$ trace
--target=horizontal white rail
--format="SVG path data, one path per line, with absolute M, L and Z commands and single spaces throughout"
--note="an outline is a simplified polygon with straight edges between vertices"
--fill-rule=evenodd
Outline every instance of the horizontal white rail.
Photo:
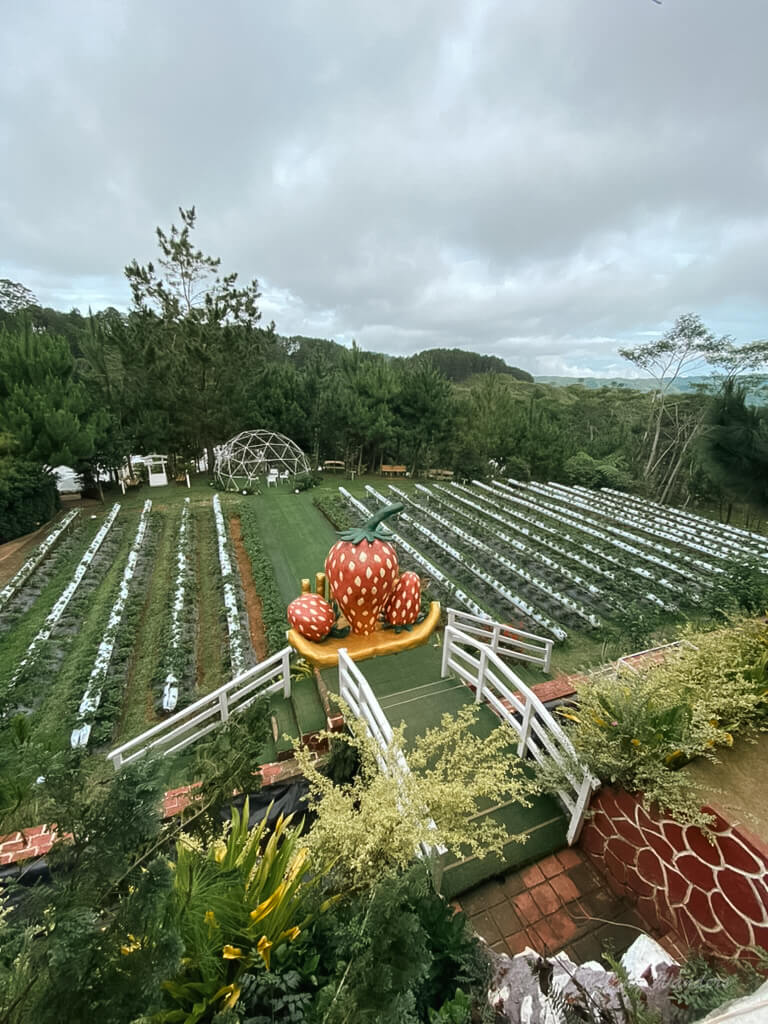
M 484 643 L 489 645 L 492 650 L 500 655 L 540 666 L 545 673 L 549 671 L 554 643 L 552 639 L 539 636 L 499 622 L 489 622 L 476 616 L 454 609 L 448 609 L 448 625 L 457 628 Z
M 116 770 L 150 752 L 166 756 L 177 752 L 195 742 L 261 697 L 281 691 L 286 698 L 291 696 L 290 657 L 293 649 L 286 647 L 259 664 L 235 677 L 227 683 L 167 718 L 140 735 L 116 748 L 107 755 Z
M 370 685 L 359 668 L 349 656 L 346 649 L 339 649 L 338 667 L 339 671 L 339 694 L 359 720 L 363 722 L 369 735 L 373 738 L 380 750 L 377 759 L 383 773 L 389 770 L 385 755 L 393 741 L 393 730 Z M 420 841 L 420 853 L 425 856 L 439 856 L 447 852 L 444 846 L 433 846 Z M 405 757 L 401 749 L 396 749 L 394 755 L 397 771 L 405 775 L 410 771 Z M 436 828 L 434 821 L 430 819 L 429 828 Z
M 453 674 L 475 690 L 477 703 L 485 701 L 518 736 L 517 755 L 522 758 L 530 755 L 540 764 L 551 758 L 563 771 L 569 786 L 557 792 L 570 817 L 567 838 L 569 844 L 574 844 L 580 832 L 591 794 L 599 784 L 584 765 L 578 768 L 578 774 L 574 774 L 573 767 L 577 762 L 575 751 L 567 735 L 536 695 L 488 645 L 454 626 L 448 626 L 445 631 L 443 647 L 442 677 Z

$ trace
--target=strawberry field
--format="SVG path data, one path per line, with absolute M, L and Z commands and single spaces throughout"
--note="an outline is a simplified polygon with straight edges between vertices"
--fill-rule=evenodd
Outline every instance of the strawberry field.
M 23 712 L 31 738 L 52 747 L 81 747 L 98 752 L 146 728 L 164 715 L 216 687 L 255 661 L 237 564 L 227 521 L 229 513 L 206 487 L 187 493 L 164 487 L 159 497 L 133 498 L 104 507 L 69 513 L 52 526 L 0 592 L 0 697 L 6 719 Z
M 361 498 L 340 487 L 341 501 L 355 522 L 391 501 L 401 500 L 406 506 L 392 528 L 404 561 L 430 579 L 431 594 L 463 610 L 509 622 L 553 638 L 565 650 L 593 648 L 593 655 L 610 640 L 617 655 L 642 646 L 654 633 L 686 621 L 718 618 L 737 610 L 758 612 L 768 590 L 768 538 L 717 523 L 684 511 L 658 505 L 617 492 L 496 480 L 491 483 L 410 485 L 368 484 Z
M 0 697 L 6 719 L 22 711 L 32 737 L 53 748 L 76 746 L 98 753 L 125 741 L 280 648 L 285 640 L 285 606 L 299 594 L 301 579 L 321 570 L 337 531 L 357 527 L 395 501 L 404 505 L 401 515 L 387 519 L 402 571 L 413 570 L 424 582 L 422 608 L 432 600 L 556 640 L 552 674 L 571 672 L 672 638 L 681 622 L 714 620 L 736 609 L 762 613 L 768 594 L 768 538 L 615 492 L 496 480 L 490 483 L 388 482 L 377 478 L 340 487 L 330 480 L 314 491 L 297 495 L 283 487 L 258 496 L 215 496 L 205 483 L 187 489 L 160 488 L 61 516 L 0 582 Z

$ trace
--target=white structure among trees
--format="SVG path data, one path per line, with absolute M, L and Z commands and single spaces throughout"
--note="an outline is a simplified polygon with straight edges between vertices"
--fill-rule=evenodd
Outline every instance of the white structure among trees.
M 298 474 L 309 472 L 310 467 L 307 458 L 298 446 L 286 436 L 269 430 L 243 431 L 218 448 L 214 470 L 215 476 L 224 490 L 238 490 L 246 483 L 253 486 L 262 476 L 269 483 L 282 479 L 287 479 Z

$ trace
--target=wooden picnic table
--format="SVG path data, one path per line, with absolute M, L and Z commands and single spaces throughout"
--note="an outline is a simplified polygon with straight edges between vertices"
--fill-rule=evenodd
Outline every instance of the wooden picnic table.
M 392 465 L 382 464 L 380 469 L 381 474 L 385 476 L 405 476 L 407 473 L 407 467 L 404 465 Z

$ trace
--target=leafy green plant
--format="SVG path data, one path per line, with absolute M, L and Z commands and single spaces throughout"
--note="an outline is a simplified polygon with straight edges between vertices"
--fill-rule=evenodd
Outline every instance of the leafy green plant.
M 759 955 L 757 967 L 747 961 L 722 963 L 701 955 L 694 955 L 682 964 L 679 975 L 671 988 L 671 995 L 679 1007 L 674 1024 L 689 1024 L 702 1018 L 728 1001 L 749 995 L 763 982 L 765 970 L 768 965 L 768 954 L 763 950 L 756 951 Z
M 457 988 L 454 997 L 442 1004 L 439 1010 L 429 1009 L 429 1018 L 430 1024 L 466 1024 L 470 1020 L 471 1008 L 471 998 L 459 988 Z
M 247 973 L 270 968 L 272 955 L 282 946 L 295 941 L 309 922 L 304 901 L 305 890 L 322 877 L 322 865 L 316 862 L 313 882 L 307 879 L 310 868 L 307 848 L 301 843 L 301 829 L 290 829 L 291 818 L 280 818 L 268 836 L 266 816 L 256 828 L 248 829 L 249 808 L 247 799 L 241 814 L 233 807 L 230 833 L 202 847 L 185 839 L 178 842 L 170 915 L 184 942 L 183 970 L 164 984 L 170 1008 L 157 1016 L 158 1023 L 209 1021 L 217 1010 L 234 1008 L 241 996 L 241 978 Z
M 735 736 L 764 728 L 768 709 L 768 632 L 763 625 L 752 620 L 735 621 L 730 628 L 708 633 L 684 632 L 684 645 L 669 654 L 663 663 L 607 678 L 597 677 L 580 686 L 576 706 L 561 709 L 578 757 L 601 781 L 642 793 L 647 804 L 657 802 L 680 821 L 705 825 L 708 819 L 700 810 L 691 778 L 674 770 L 695 757 L 715 758 L 718 749 L 732 745 Z M 549 764 L 538 775 L 545 788 L 557 788 L 563 772 Z
M 240 509 L 240 517 L 243 542 L 251 562 L 253 580 L 262 604 L 262 616 L 269 654 L 273 654 L 285 646 L 285 634 L 287 625 L 285 605 L 278 589 L 272 561 L 263 544 L 257 520 L 257 511 L 252 504 L 242 503 Z

